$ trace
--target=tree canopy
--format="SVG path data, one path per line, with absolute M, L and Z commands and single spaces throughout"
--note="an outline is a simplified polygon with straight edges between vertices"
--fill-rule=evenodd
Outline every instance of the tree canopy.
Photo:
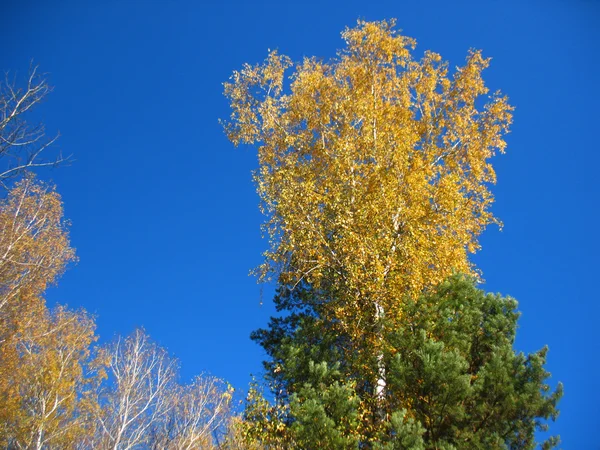
M 481 74 L 490 62 L 478 51 L 469 52 L 465 64 L 452 74 L 439 54 L 427 51 L 419 61 L 412 56 L 416 41 L 394 31 L 394 21 L 361 22 L 342 33 L 346 46 L 330 62 L 308 57 L 294 66 L 290 59 L 273 50 L 262 65 L 246 65 L 225 84 L 225 94 L 231 103 L 232 115 L 225 125 L 228 136 L 236 144 L 245 143 L 258 145 L 259 169 L 254 173 L 272 243 L 259 274 L 264 277 L 274 275 L 280 282 L 292 285 L 305 281 L 316 288 L 336 286 L 336 302 L 326 311 L 353 334 L 360 335 L 365 321 L 371 321 L 380 306 L 388 318 L 402 316 L 399 300 L 406 293 L 416 295 L 457 272 L 476 274 L 467 256 L 479 248 L 478 237 L 487 224 L 496 222 L 489 208 L 493 200 L 488 185 L 496 180 L 489 158 L 506 147 L 503 138 L 511 122 L 512 108 L 499 92 L 489 96 Z

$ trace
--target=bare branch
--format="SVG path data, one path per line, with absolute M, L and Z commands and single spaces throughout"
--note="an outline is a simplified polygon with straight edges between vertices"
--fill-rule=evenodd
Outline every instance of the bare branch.
M 2 161 L 0 171 L 0 185 L 6 189 L 8 180 L 19 177 L 26 171 L 41 167 L 54 166 L 71 161 L 70 157 L 64 157 L 59 153 L 54 158 L 44 159 L 42 153 L 55 144 L 60 134 L 47 139 L 43 125 L 30 125 L 26 120 L 27 112 L 43 101 L 51 90 L 44 75 L 39 75 L 37 66 L 31 66 L 25 88 L 18 87 L 16 82 L 5 75 L 4 84 L 0 83 L 0 160 Z

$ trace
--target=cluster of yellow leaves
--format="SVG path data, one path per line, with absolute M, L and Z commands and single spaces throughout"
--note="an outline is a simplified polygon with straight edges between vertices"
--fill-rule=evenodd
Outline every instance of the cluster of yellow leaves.
M 88 425 L 85 412 L 88 406 L 87 396 L 100 380 L 100 373 L 89 376 L 87 364 L 91 346 L 96 339 L 94 320 L 83 311 L 71 311 L 64 307 L 48 310 L 41 299 L 32 299 L 20 318 L 16 332 L 0 344 L 0 357 L 2 361 L 0 368 L 0 421 L 0 445 L 15 446 L 22 448 L 70 448 L 86 434 Z
M 67 224 L 63 219 L 63 211 L 61 199 L 52 187 L 40 182 L 36 182 L 33 176 L 29 175 L 15 185 L 4 199 L 0 199 L 0 311 L 15 305 L 19 295 L 26 291 L 27 295 L 37 296 L 63 272 L 66 264 L 75 259 L 74 251 L 69 244 Z
M 511 107 L 500 93 L 489 96 L 486 105 L 479 99 L 488 93 L 481 75 L 490 62 L 477 51 L 470 51 L 465 64 L 452 75 L 438 53 L 426 52 L 421 60 L 413 59 L 414 40 L 394 32 L 394 22 L 362 22 L 342 34 L 347 46 L 329 63 L 310 57 L 294 66 L 288 58 L 272 51 L 262 65 L 245 65 L 224 87 L 233 111 L 225 130 L 234 144 L 258 144 L 259 168 L 255 175 L 272 245 L 259 272 L 263 279 L 274 275 L 283 283 L 293 286 L 303 280 L 336 296 L 326 313 L 358 339 L 381 307 L 390 320 L 401 317 L 401 297 L 419 294 L 456 272 L 476 274 L 467 256 L 479 248 L 478 237 L 487 225 L 496 221 L 489 209 L 493 199 L 488 186 L 496 179 L 489 158 L 506 147 L 503 138 L 511 122 Z
M 229 442 L 232 449 L 255 450 L 266 448 L 277 450 L 282 450 L 295 447 L 287 434 L 286 424 L 284 420 L 289 411 L 289 406 L 278 403 L 273 405 L 265 399 L 261 390 L 253 383 L 246 397 L 246 407 L 243 419 L 234 420 L 230 425 Z
M 19 448 L 69 447 L 77 436 L 81 436 L 86 425 L 82 413 L 86 406 L 85 394 L 92 383 L 98 379 L 99 373 L 89 378 L 85 364 L 89 357 L 90 348 L 95 339 L 93 319 L 83 311 L 71 311 L 61 306 L 49 311 L 40 295 L 62 272 L 66 264 L 74 259 L 74 251 L 69 244 L 67 225 L 63 219 L 62 200 L 52 187 L 36 181 L 29 174 L 14 185 L 0 203 L 0 445 Z

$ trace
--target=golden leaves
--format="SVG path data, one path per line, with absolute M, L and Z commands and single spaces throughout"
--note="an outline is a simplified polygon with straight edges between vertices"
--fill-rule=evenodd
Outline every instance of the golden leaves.
M 329 313 L 352 329 L 358 317 L 372 322 L 374 302 L 388 311 L 400 311 L 396 304 L 405 294 L 416 295 L 455 272 L 475 273 L 467 255 L 479 248 L 478 237 L 486 225 L 495 221 L 489 209 L 493 199 L 487 184 L 495 181 L 495 174 L 489 160 L 496 151 L 504 151 L 503 135 L 508 131 L 512 108 L 498 93 L 481 109 L 479 98 L 488 92 L 481 75 L 490 62 L 478 51 L 469 52 L 465 65 L 449 77 L 447 65 L 437 53 L 427 52 L 419 62 L 410 55 L 415 41 L 394 32 L 394 22 L 362 22 L 342 34 L 348 46 L 329 62 L 307 59 L 293 69 L 288 87 L 283 84 L 285 70 L 292 66 L 288 59 L 273 52 L 262 66 L 245 66 L 224 89 L 234 111 L 226 128 L 232 142 L 257 143 L 260 167 L 255 177 L 272 244 L 260 273 L 264 277 L 274 274 L 291 286 L 303 280 L 318 288 L 335 286 L 338 303 Z
M 415 49 L 416 44 L 416 40 L 397 34 L 394 29 L 396 21 L 393 19 L 389 21 L 372 22 L 358 21 L 358 26 L 352 29 L 348 28 L 342 33 L 342 37 L 346 41 L 348 54 L 353 55 L 362 60 L 366 58 L 372 57 L 375 62 L 396 63 L 401 64 L 410 59 L 410 55 L 409 48 Z
M 71 444 L 84 426 L 79 408 L 85 401 L 83 395 L 85 388 L 91 380 L 84 371 L 84 365 L 89 355 L 89 347 L 95 339 L 93 319 L 83 311 L 70 311 L 61 306 L 49 311 L 40 295 L 63 271 L 67 263 L 75 259 L 74 251 L 69 244 L 67 224 L 64 220 L 61 198 L 51 186 L 36 181 L 30 174 L 17 183 L 0 202 L 0 421 L 0 444 L 8 442 L 24 447 L 67 446 Z
M 0 423 L 0 443 L 10 442 L 23 448 L 72 447 L 86 435 L 85 429 L 87 425 L 85 412 L 88 390 L 99 380 L 100 372 L 89 372 L 87 364 L 92 343 L 96 340 L 94 319 L 83 311 L 72 311 L 60 306 L 51 310 L 47 309 L 42 299 L 34 298 L 28 301 L 17 321 L 13 322 L 13 333 L 4 336 L 0 346 L 1 362 L 0 369 Z M 7 324 L 2 322 L 3 332 Z
M 25 289 L 32 295 L 38 295 L 62 273 L 66 264 L 75 259 L 74 252 L 69 244 L 67 223 L 63 219 L 62 200 L 52 187 L 35 181 L 32 176 L 28 176 L 15 185 L 6 198 L 0 200 L 0 311 L 16 300 L 17 296 Z

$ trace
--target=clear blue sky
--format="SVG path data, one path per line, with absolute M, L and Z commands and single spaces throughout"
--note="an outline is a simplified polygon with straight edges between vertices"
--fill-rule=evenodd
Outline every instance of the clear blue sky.
M 103 340 L 143 325 L 152 337 L 180 359 L 185 379 L 205 370 L 229 380 L 234 386 L 245 390 L 251 372 L 258 374 L 263 353 L 248 337 L 250 331 L 266 324 L 272 310 L 271 289 L 266 288 L 262 308 L 260 288 L 247 272 L 259 264 L 266 242 L 260 239 L 258 203 L 250 173 L 257 163 L 253 149 L 233 149 L 216 120 L 229 114 L 221 83 L 244 62 L 260 62 L 271 47 L 296 58 L 315 55 L 330 58 L 341 45 L 340 32 L 359 18 L 374 20 L 396 17 L 405 34 L 417 38 L 419 54 L 427 48 L 440 53 L 454 66 L 462 63 L 469 47 L 479 48 L 494 59 L 486 77 L 491 89 L 502 89 L 517 108 L 507 154 L 494 159 L 498 174 L 494 212 L 506 224 L 502 232 L 491 226 L 482 237 L 483 249 L 475 258 L 487 281 L 485 289 L 517 297 L 522 313 L 516 348 L 530 352 L 548 344 L 552 383 L 565 382 L 565 393 L 558 422 L 553 427 L 567 449 L 600 448 L 600 398 L 596 382 L 599 370 L 598 235 L 599 102 L 600 2 L 590 0 L 554 1 L 378 1 L 261 2 L 43 1 L 4 1 L 0 7 L 0 69 L 16 71 L 25 76 L 31 58 L 48 74 L 55 90 L 35 115 L 52 131 L 61 130 L 60 148 L 77 159 L 73 165 L 48 173 L 62 194 L 80 260 L 48 294 L 49 300 L 81 306 L 98 315 L 98 331 Z

